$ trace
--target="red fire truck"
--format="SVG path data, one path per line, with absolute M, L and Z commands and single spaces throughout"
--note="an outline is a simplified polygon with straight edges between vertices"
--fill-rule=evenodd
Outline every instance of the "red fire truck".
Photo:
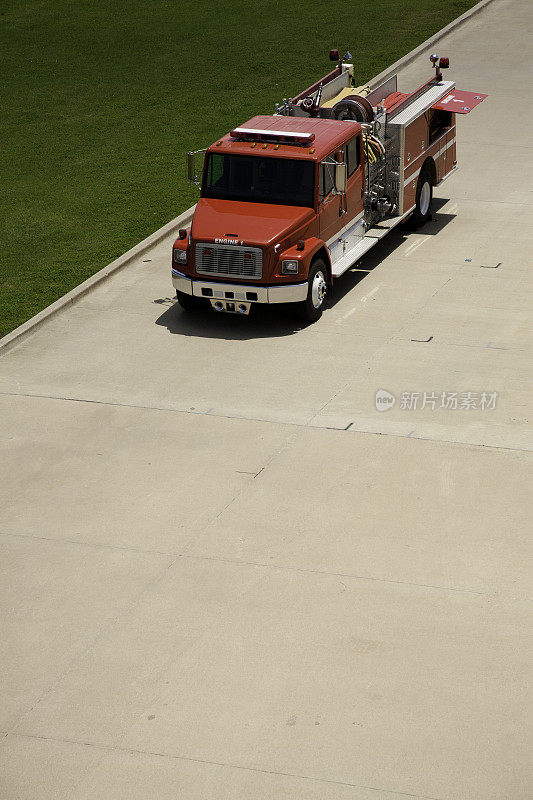
M 335 49 L 329 55 L 337 64 L 333 71 L 294 98 L 283 100 L 273 116 L 256 116 L 217 140 L 209 149 L 188 153 L 188 179 L 199 186 L 201 193 L 190 228 L 180 230 L 172 253 L 172 280 L 180 305 L 188 311 L 210 306 L 216 311 L 248 314 L 254 304 L 295 303 L 306 321 L 319 320 L 332 283 L 398 224 L 410 217 L 417 227 L 431 218 L 433 189 L 456 170 L 456 114 L 466 114 L 487 96 L 456 90 L 454 82 L 443 80 L 442 69 L 449 67 L 448 58 L 430 57 L 435 71 L 430 79 L 411 94 L 398 91 L 396 74 L 375 88 L 355 87 L 353 64 L 349 52 L 341 59 Z

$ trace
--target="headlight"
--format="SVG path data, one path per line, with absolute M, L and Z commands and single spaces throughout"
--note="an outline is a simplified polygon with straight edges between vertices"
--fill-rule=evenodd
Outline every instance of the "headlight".
M 282 260 L 282 266 L 281 270 L 282 274 L 297 274 L 299 268 L 297 260 Z
M 186 264 L 187 262 L 187 254 L 186 250 L 174 249 L 173 254 L 173 259 L 175 263 Z

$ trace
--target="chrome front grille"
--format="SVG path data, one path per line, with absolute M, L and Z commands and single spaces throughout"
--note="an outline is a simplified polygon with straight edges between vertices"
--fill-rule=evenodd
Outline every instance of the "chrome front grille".
M 233 245 L 228 245 L 205 243 L 197 243 L 195 252 L 196 266 L 196 271 L 201 274 L 226 277 L 230 276 L 236 278 L 253 279 L 262 277 L 262 252 L 260 248 Z

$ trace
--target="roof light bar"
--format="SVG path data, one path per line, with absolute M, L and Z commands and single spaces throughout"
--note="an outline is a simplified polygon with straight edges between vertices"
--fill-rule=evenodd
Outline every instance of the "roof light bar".
M 314 141 L 315 137 L 314 133 L 292 132 L 288 131 L 266 130 L 239 127 L 230 132 L 231 136 L 241 141 L 264 142 L 271 142 L 302 145 L 309 145 Z

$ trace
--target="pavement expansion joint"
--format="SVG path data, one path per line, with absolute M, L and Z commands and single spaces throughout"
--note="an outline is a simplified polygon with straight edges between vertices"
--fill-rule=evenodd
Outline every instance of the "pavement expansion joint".
M 134 409 L 166 413 L 189 414 L 197 416 L 209 416 L 216 419 L 229 419 L 239 421 L 291 427 L 297 429 L 308 429 L 329 430 L 339 432 L 347 432 L 372 436 L 390 436 L 398 438 L 409 438 L 444 445 L 452 445 L 470 448 L 482 448 L 491 450 L 517 452 L 531 452 L 531 448 L 489 444 L 481 442 L 467 442 L 455 439 L 450 439 L 427 436 L 420 436 L 414 437 L 389 431 L 371 431 L 352 427 L 357 423 L 353 421 L 345 426 L 338 427 L 313 424 L 313 420 L 332 402 L 329 400 L 305 422 L 271 419 L 233 414 L 219 414 L 207 412 L 188 409 L 179 409 L 114 402 L 83 398 L 75 398 L 63 396 L 0 391 L 0 396 L 33 398 L 38 399 L 45 399 L 69 402 L 93 404 L 112 407 Z M 470 345 L 457 345 L 448 346 L 470 347 Z
M 186 549 L 190 541 L 181 552 L 154 550 L 113 545 L 102 542 L 90 542 L 59 537 L 52 537 L 36 536 L 30 533 L 7 532 L 0 532 L 0 536 L 33 539 L 96 549 L 104 549 L 140 553 L 148 555 L 162 556 L 173 560 L 164 569 L 169 568 L 180 559 L 203 561 L 231 564 L 237 567 L 253 566 L 265 569 L 343 578 L 355 581 L 364 581 L 376 583 L 382 583 L 448 592 L 452 592 L 491 597 L 495 597 L 496 593 L 476 590 L 468 588 L 445 586 L 397 580 L 366 575 L 359 575 L 320 569 L 305 568 L 292 565 L 265 563 L 267 562 L 241 560 L 216 556 L 205 556 L 186 553 Z M 199 536 L 205 531 L 205 527 L 193 540 L 197 542 Z M 228 507 L 226 506 L 215 519 Z M 214 520 L 206 524 L 207 528 Z M 505 599 L 512 599 L 506 594 Z M 237 498 L 233 498 L 229 505 Z
M 106 549 L 116 551 L 136 553 L 147 555 L 170 557 L 177 558 L 181 556 L 180 552 L 164 550 L 157 550 L 120 545 L 115 545 L 104 542 L 90 542 L 85 540 L 62 537 L 45 536 L 15 531 L 0 531 L 0 536 L 13 537 L 66 544 L 96 549 Z
M 189 762 L 237 769 L 257 773 L 300 779 L 320 783 L 349 787 L 367 791 L 386 792 L 403 797 L 410 797 L 419 800 L 447 800 L 447 798 L 416 794 L 397 790 L 352 783 L 333 779 L 244 765 L 232 762 L 226 762 L 176 754 L 115 745 L 105 745 L 84 740 L 79 740 L 71 738 L 62 738 L 33 734 L 27 734 L 17 733 L 16 735 L 21 738 L 42 740 L 89 747 L 108 752 L 120 752 Z
M 239 566 L 252 566 L 276 570 L 343 578 L 356 581 L 364 581 L 414 587 L 422 589 L 431 589 L 439 591 L 463 593 L 472 595 L 492 597 L 494 593 L 459 587 L 449 587 L 383 578 L 317 569 L 305 568 L 289 565 L 239 560 L 228 558 L 215 557 L 194 555 L 183 553 L 182 558 L 193 560 L 210 561 L 227 563 Z

